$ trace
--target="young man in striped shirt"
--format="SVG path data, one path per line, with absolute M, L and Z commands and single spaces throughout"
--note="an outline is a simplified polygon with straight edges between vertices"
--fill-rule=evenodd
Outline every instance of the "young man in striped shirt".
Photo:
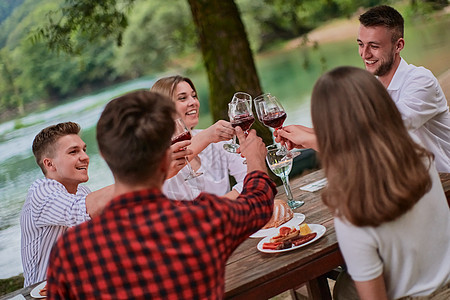
M 68 228 L 81 223 L 100 213 L 107 202 L 111 199 L 113 190 L 111 185 L 92 193 L 86 186 L 78 185 L 89 180 L 88 174 L 89 158 L 86 152 L 86 145 L 79 136 L 80 126 L 72 122 L 66 122 L 44 128 L 34 139 L 32 148 L 37 162 L 45 177 L 35 181 L 29 189 L 27 197 L 21 212 L 21 250 L 25 281 L 23 286 L 28 286 L 45 279 L 51 249 L 60 235 L 65 232 Z

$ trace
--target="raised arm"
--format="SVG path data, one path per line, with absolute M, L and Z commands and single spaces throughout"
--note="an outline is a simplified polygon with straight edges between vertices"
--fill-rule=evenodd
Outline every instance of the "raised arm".
M 257 170 L 264 171 L 267 175 L 267 169 L 265 161 L 267 150 L 261 138 L 256 135 L 256 131 L 252 129 L 249 132 L 247 136 L 240 127 L 236 127 L 236 134 L 239 141 L 240 146 L 239 151 L 244 158 L 245 156 L 247 163 L 247 173 Z
M 92 218 L 100 214 L 109 201 L 113 198 L 114 192 L 114 184 L 109 186 L 108 186 L 93 192 L 89 193 L 86 197 L 86 210 L 87 212 L 90 216 Z
M 311 148 L 318 151 L 316 136 L 313 128 L 308 127 L 300 125 L 290 125 L 284 127 L 281 129 L 275 131 L 274 134 L 276 138 L 275 141 L 280 143 L 284 145 L 289 149 L 296 148 Z
M 188 148 L 193 152 L 189 156 L 189 160 L 191 160 L 197 155 L 201 152 L 211 143 L 216 143 L 222 141 L 230 140 L 234 134 L 234 130 L 230 123 L 224 120 L 219 120 L 214 124 L 207 128 L 201 131 L 193 137 L 191 141 L 191 145 Z

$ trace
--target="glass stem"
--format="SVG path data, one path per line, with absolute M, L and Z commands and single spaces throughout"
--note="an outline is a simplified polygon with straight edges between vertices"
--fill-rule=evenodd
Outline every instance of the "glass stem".
M 290 188 L 289 181 L 288 177 L 287 176 L 285 177 L 281 177 L 286 194 L 288 200 L 291 201 L 293 200 L 293 196 Z
M 185 157 L 186 162 L 189 170 L 190 174 L 194 175 L 195 173 L 191 166 L 189 161 L 187 157 Z
M 236 135 L 233 135 L 233 139 L 232 144 L 235 145 L 236 145 Z

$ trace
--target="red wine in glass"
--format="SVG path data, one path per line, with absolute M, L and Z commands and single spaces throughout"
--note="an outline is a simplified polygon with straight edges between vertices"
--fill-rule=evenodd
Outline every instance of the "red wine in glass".
M 262 117 L 262 121 L 266 126 L 271 127 L 275 129 L 279 129 L 283 127 L 282 126 L 287 116 L 285 112 L 281 111 L 279 112 L 267 113 Z
M 287 115 L 283 107 L 277 98 L 269 93 L 267 93 L 259 96 L 254 99 L 255 109 L 257 113 L 259 119 L 264 125 L 276 129 L 274 130 L 281 129 Z M 299 152 L 295 152 L 289 151 L 282 145 L 279 151 L 279 155 L 284 154 L 287 159 L 292 158 L 300 154 Z
M 249 130 L 254 121 L 255 120 L 253 116 L 249 114 L 243 114 L 245 115 L 240 115 L 235 117 L 232 121 L 231 123 L 232 127 L 235 127 L 239 126 L 245 132 Z
M 254 119 L 252 111 L 252 98 L 249 94 L 242 92 L 236 92 L 233 96 L 232 101 L 228 105 L 228 115 L 230 119 L 230 122 L 233 127 L 239 126 L 242 130 L 246 132 L 251 126 L 254 122 Z M 227 143 L 222 146 L 227 151 L 231 153 L 236 153 L 239 146 L 236 142 L 236 136 L 234 135 L 231 143 Z
M 190 132 L 184 132 L 172 138 L 171 142 L 172 144 L 183 141 L 188 140 L 192 139 L 191 138 L 191 136 Z
M 175 128 L 171 141 L 172 144 L 182 141 L 189 140 L 191 139 L 191 135 L 190 131 L 189 131 L 181 118 L 179 118 L 174 120 L 175 124 Z M 187 180 L 192 179 L 197 177 L 203 174 L 204 173 L 195 172 L 192 168 L 187 157 L 185 157 L 186 163 L 187 166 L 189 170 L 189 175 L 184 179 Z

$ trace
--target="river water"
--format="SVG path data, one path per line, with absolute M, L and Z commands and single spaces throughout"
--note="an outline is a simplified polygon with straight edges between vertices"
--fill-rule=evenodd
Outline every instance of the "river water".
M 79 123 L 82 128 L 82 137 L 87 145 L 87 150 L 90 160 L 88 185 L 92 191 L 112 183 L 113 179 L 108 167 L 99 155 L 95 139 L 95 125 L 105 104 L 117 96 L 132 90 L 151 87 L 154 80 L 150 77 L 128 82 L 99 93 L 80 98 L 65 104 L 15 120 L 0 124 L 0 278 L 7 278 L 22 272 L 20 253 L 20 233 L 19 216 L 28 188 L 34 180 L 43 176 L 35 161 L 31 151 L 31 145 L 35 135 L 45 127 L 59 122 L 72 121 Z M 281 53 L 268 54 L 257 59 L 257 66 L 263 89 L 276 95 L 284 105 L 289 114 L 285 124 L 302 124 L 310 127 L 309 101 L 310 93 L 314 83 L 323 71 L 342 65 L 363 66 L 358 55 L 355 39 L 351 40 L 320 46 L 318 50 L 313 51 L 301 48 Z M 428 21 L 406 28 L 407 44 L 402 56 L 410 63 L 426 66 L 438 76 L 450 68 L 450 17 L 438 22 Z M 196 84 L 203 106 L 207 106 L 207 93 L 206 78 L 204 74 L 190 76 Z M 212 123 L 210 116 L 203 111 L 198 128 L 204 128 Z M 17 122 L 25 126 L 19 129 L 15 129 Z M 310 58 L 306 62 L 305 57 Z

